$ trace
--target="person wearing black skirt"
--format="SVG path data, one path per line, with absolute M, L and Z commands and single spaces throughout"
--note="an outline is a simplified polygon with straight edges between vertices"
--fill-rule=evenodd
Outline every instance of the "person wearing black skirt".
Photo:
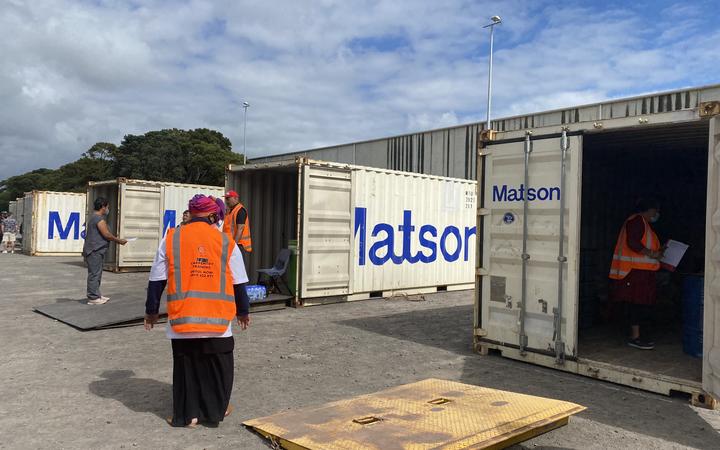
M 180 229 L 168 234 L 179 242 L 181 233 L 186 240 L 193 239 L 191 249 L 196 249 L 202 254 L 196 255 L 178 251 L 173 255 L 173 248 L 168 249 L 166 239 L 162 239 L 152 267 L 149 280 L 146 305 L 145 328 L 149 331 L 157 321 L 161 297 L 169 279 L 180 279 L 174 272 L 182 272 L 187 282 L 177 281 L 177 286 L 187 290 L 184 294 L 188 297 L 177 299 L 172 288 L 168 293 L 168 298 L 176 304 L 183 302 L 182 308 L 168 305 L 169 319 L 165 334 L 171 339 L 173 359 L 173 414 L 167 422 L 176 427 L 193 427 L 200 423 L 210 427 L 217 426 L 232 410 L 230 403 L 234 374 L 234 341 L 231 322 L 218 319 L 216 326 L 225 330 L 205 331 L 189 331 L 181 325 L 196 324 L 199 317 L 182 317 L 170 312 L 196 307 L 189 302 L 202 302 L 207 299 L 196 300 L 190 297 L 201 296 L 191 278 L 199 273 L 199 286 L 216 276 L 221 280 L 231 275 L 235 303 L 233 309 L 240 327 L 244 330 L 249 326 L 249 299 L 244 288 L 248 279 L 240 250 L 232 240 L 222 238 L 231 248 L 223 278 L 219 276 L 216 269 L 202 269 L 202 265 L 212 258 L 213 249 L 222 233 L 215 225 L 223 216 L 223 201 L 199 195 L 190 200 L 189 208 L 192 219 Z M 209 263 L 206 267 L 217 267 Z M 205 243 L 204 235 L 209 237 Z M 232 306 L 224 304 L 225 309 Z

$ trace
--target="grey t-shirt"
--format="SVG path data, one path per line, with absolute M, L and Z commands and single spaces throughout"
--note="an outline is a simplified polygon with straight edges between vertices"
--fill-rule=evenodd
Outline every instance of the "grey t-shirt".
M 106 217 L 92 213 L 86 223 L 86 235 L 83 250 L 83 255 L 88 255 L 93 252 L 105 248 L 109 245 L 109 241 L 104 238 L 98 228 L 98 223 L 106 219 Z

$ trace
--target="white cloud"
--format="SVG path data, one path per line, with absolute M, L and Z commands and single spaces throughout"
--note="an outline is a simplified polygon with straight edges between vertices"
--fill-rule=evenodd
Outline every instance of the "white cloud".
M 219 129 L 242 151 L 242 100 L 249 100 L 247 145 L 250 156 L 290 151 L 457 124 L 484 118 L 487 32 L 481 28 L 484 17 L 498 12 L 505 20 L 497 31 L 494 116 L 526 113 L 682 85 L 706 84 L 718 79 L 715 66 L 720 54 L 720 33 L 706 10 L 678 5 L 646 17 L 631 9 L 607 11 L 588 1 L 588 6 L 560 7 L 549 1 L 457 1 L 303 0 L 266 2 L 150 1 L 99 1 L 43 0 L 6 2 L 0 10 L 0 27 L 9 38 L 0 41 L 0 179 L 41 166 L 54 167 L 73 160 L 96 141 L 120 142 L 123 136 L 167 127 Z

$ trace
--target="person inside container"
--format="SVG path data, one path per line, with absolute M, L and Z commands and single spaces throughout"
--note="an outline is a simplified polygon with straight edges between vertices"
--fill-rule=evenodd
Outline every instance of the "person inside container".
M 630 332 L 627 343 L 631 347 L 644 350 L 652 350 L 655 344 L 641 333 L 641 322 L 645 322 L 652 315 L 656 299 L 656 273 L 660 268 L 660 262 L 665 251 L 652 225 L 660 219 L 660 205 L 658 199 L 646 198 L 637 202 L 635 212 L 623 224 L 615 247 L 609 276 L 611 280 L 611 300 L 623 304 L 626 318 Z

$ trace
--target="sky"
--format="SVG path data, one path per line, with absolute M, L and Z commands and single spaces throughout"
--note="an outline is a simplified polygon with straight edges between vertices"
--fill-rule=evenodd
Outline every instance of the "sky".
M 425 130 L 484 120 L 485 114 L 489 32 L 481 27 L 495 14 L 504 18 L 495 33 L 493 117 L 522 114 L 669 89 L 720 83 L 720 26 L 717 1 L 594 1 L 332 0 L 220 1 L 198 0 L 0 0 L 0 180 L 41 167 L 55 168 L 72 161 L 96 142 L 120 143 L 125 135 L 167 128 L 212 128 L 232 139 L 234 151 L 243 152 L 243 102 L 248 101 L 246 145 L 249 158 Z

